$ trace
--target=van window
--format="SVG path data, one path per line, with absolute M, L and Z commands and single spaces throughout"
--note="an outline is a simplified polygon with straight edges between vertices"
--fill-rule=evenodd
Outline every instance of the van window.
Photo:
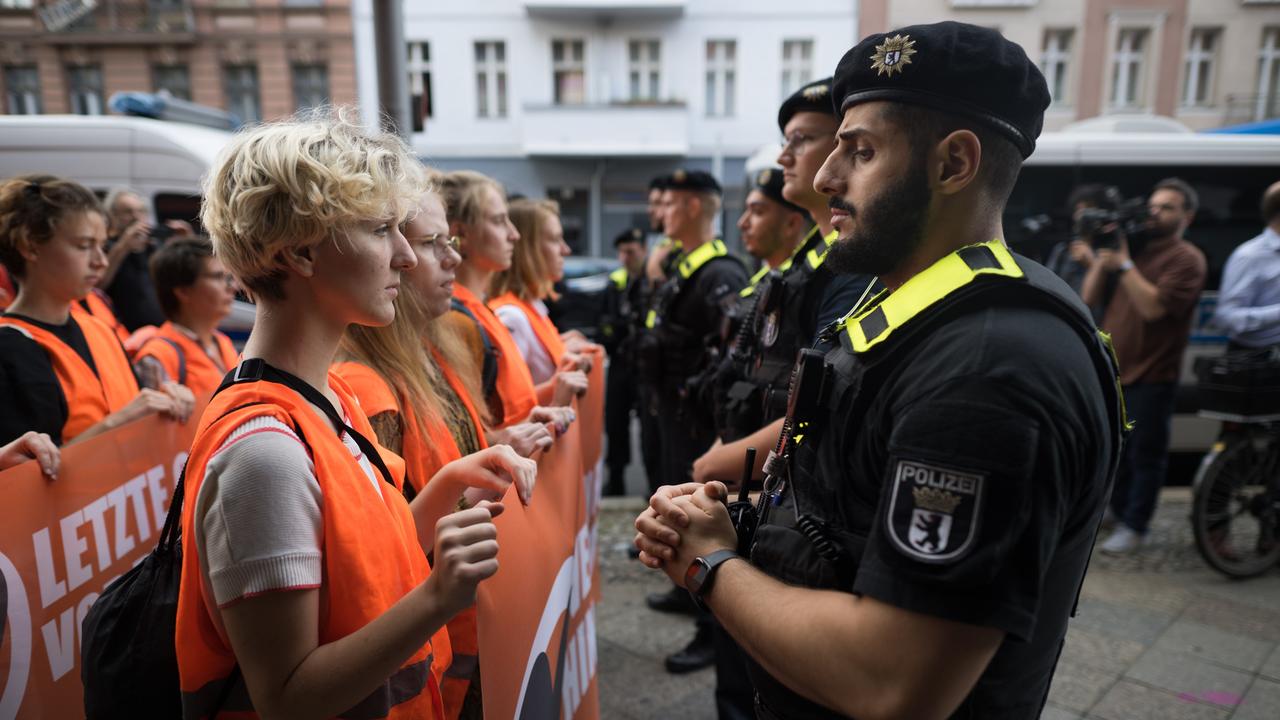
M 203 229 L 199 221 L 199 214 L 201 202 L 201 197 L 197 195 L 170 193 L 156 193 L 152 199 L 152 203 L 157 221 L 161 223 L 167 220 L 182 220 L 191 224 L 197 234 L 203 234 Z

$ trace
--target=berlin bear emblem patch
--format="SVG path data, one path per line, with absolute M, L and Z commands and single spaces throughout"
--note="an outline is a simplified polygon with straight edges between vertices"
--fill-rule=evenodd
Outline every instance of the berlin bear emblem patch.
M 970 549 L 977 535 L 982 504 L 982 489 L 987 476 L 975 472 L 904 459 L 896 463 L 885 525 L 887 534 L 900 551 L 914 559 L 930 563 L 944 563 L 960 558 Z

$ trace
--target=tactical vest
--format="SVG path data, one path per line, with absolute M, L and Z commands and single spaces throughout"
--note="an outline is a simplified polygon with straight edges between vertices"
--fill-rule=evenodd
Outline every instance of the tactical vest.
M 812 338 L 802 330 L 813 322 L 802 315 L 817 305 L 805 301 L 825 292 L 831 273 L 824 265 L 826 255 L 837 236 L 834 231 L 824 237 L 816 225 L 794 255 L 774 272 L 770 272 L 751 295 L 755 302 L 747 320 L 752 324 L 743 334 L 745 342 L 732 353 L 737 359 L 726 368 L 730 375 L 716 383 L 725 390 L 716 403 L 722 426 L 721 438 L 728 442 L 755 431 L 785 413 L 788 381 L 798 351 L 809 345 Z
M 931 333 L 957 317 L 990 307 L 1037 307 L 1065 321 L 1086 344 L 1104 393 L 1113 430 L 1107 494 L 1118 464 L 1125 416 L 1117 369 L 1109 338 L 1097 330 L 1081 303 L 1045 269 L 1025 260 L 1021 265 L 999 241 L 965 247 L 939 261 L 892 294 L 885 293 L 823 332 L 824 339 L 839 340 L 839 346 L 824 355 L 817 391 L 805 394 L 814 400 L 793 405 L 787 421 L 798 438 L 785 461 L 783 474 L 769 478 L 760 503 L 761 520 L 751 552 L 751 562 L 772 576 L 793 585 L 850 592 L 868 539 L 851 528 L 871 528 L 877 510 L 875 497 L 866 502 L 847 502 L 853 487 L 841 473 L 838 460 L 887 379 Z M 843 717 L 792 692 L 753 662 L 748 662 L 764 716 L 794 719 Z M 1062 573 L 1046 577 L 1045 597 L 1073 603 L 1083 578 L 1083 567 L 1077 575 Z M 977 717 L 963 705 L 954 717 Z
M 694 374 L 701 363 L 703 350 L 703 338 L 671 319 L 672 311 L 687 289 L 693 285 L 699 272 L 712 262 L 721 260 L 735 262 L 722 241 L 716 238 L 682 257 L 669 278 L 657 291 L 652 307 L 646 315 L 643 332 L 638 342 L 637 361 L 643 382 L 659 386 L 665 379 L 684 378 Z

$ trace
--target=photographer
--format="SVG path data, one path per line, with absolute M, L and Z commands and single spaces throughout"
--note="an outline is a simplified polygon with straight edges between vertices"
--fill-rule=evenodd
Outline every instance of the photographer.
M 187 222 L 171 220 L 160 226 L 152 225 L 144 200 L 135 192 L 120 187 L 109 193 L 104 203 L 109 221 L 107 267 L 98 285 L 111 299 L 118 319 L 131 332 L 145 325 L 159 326 L 166 321 L 151 280 L 149 266 L 150 256 L 160 244 L 172 238 L 193 236 L 194 232 Z
M 1106 213 L 1114 213 L 1118 208 L 1119 193 L 1114 187 L 1097 184 L 1084 184 L 1073 189 L 1068 199 L 1067 206 L 1071 213 L 1072 223 L 1071 237 L 1054 245 L 1046 260 L 1046 267 L 1065 281 L 1077 293 L 1081 292 L 1085 275 L 1093 264 L 1095 259 L 1094 234 L 1099 228 L 1090 221 L 1099 214 L 1085 212 L 1089 210 L 1100 210 Z
M 1111 334 L 1119 364 L 1127 411 L 1135 426 L 1126 446 L 1106 520 L 1115 528 L 1100 548 L 1107 553 L 1123 554 L 1135 551 L 1143 542 L 1165 478 L 1173 404 L 1183 351 L 1187 345 L 1192 317 L 1205 280 L 1206 262 L 1200 250 L 1181 237 L 1193 219 L 1199 202 L 1196 191 L 1183 180 L 1172 178 L 1157 183 L 1148 203 L 1149 218 L 1143 231 L 1131 237 L 1120 236 L 1117 249 L 1097 249 L 1096 258 L 1084 279 L 1082 296 L 1088 305 L 1101 304 L 1105 283 L 1113 278 L 1117 286 L 1105 309 L 1101 328 Z

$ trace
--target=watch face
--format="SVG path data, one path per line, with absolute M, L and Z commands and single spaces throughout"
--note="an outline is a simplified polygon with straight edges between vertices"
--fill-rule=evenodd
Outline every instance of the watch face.
M 691 592 L 698 593 L 705 580 L 709 568 L 704 558 L 698 557 L 690 564 L 685 573 L 686 587 Z

